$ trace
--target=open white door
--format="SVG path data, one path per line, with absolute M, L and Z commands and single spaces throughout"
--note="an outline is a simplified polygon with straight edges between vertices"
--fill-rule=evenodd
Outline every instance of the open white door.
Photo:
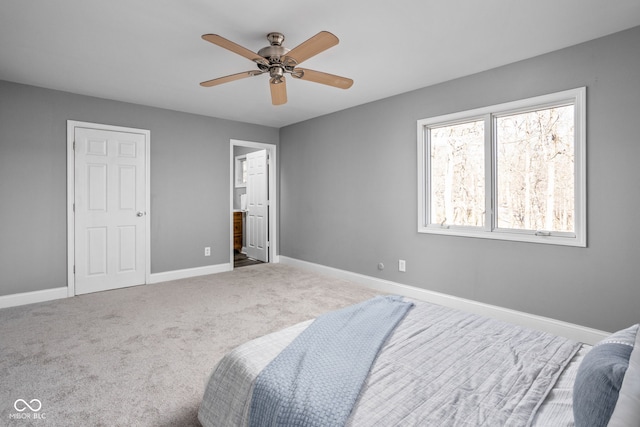
M 246 158 L 247 164 L 247 212 L 246 221 L 247 231 L 246 246 L 247 256 L 265 262 L 269 262 L 268 257 L 269 213 L 268 200 L 269 196 L 268 185 L 268 158 L 266 149 L 254 152 L 248 153 Z
M 143 284 L 146 277 L 146 150 L 147 138 L 146 134 L 76 127 L 74 136 L 75 142 L 75 293 L 80 294 Z

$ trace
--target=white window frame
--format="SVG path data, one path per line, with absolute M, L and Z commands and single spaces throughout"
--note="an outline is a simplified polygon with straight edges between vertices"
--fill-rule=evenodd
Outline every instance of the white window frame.
M 573 89 L 516 101 L 419 120 L 417 122 L 418 188 L 418 233 L 424 233 L 538 243 L 582 247 L 587 247 L 586 204 L 586 87 Z M 574 199 L 574 221 L 575 233 L 568 233 L 497 228 L 495 215 L 497 187 L 496 181 L 497 171 L 497 163 L 494 158 L 497 143 L 494 128 L 496 117 L 563 105 L 574 104 L 574 162 L 575 166 Z M 460 226 L 433 224 L 430 219 L 430 154 L 429 129 L 471 121 L 483 119 L 485 123 L 485 219 L 483 227 Z

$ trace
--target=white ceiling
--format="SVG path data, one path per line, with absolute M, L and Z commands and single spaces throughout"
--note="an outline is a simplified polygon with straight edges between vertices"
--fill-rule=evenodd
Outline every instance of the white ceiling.
M 0 0 L 0 79 L 99 97 L 270 126 L 279 127 L 538 55 L 640 25 L 640 0 L 345 0 L 299 1 L 287 0 L 99 0 Z M 272 107 L 267 76 L 263 75 L 209 88 L 199 87 L 199 82 L 256 68 L 253 62 L 201 39 L 201 34 L 216 33 L 254 51 L 268 45 L 265 35 L 274 31 L 284 33 L 286 47 L 293 48 L 322 30 L 330 31 L 340 38 L 340 44 L 304 62 L 304 67 L 352 78 L 355 82 L 352 88 L 344 90 L 300 80 L 287 79 L 288 104 Z

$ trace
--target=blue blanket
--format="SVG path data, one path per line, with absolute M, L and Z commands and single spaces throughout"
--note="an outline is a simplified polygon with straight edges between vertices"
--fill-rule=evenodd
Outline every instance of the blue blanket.
M 280 426 L 310 427 L 344 426 L 378 352 L 387 338 L 413 305 L 398 296 L 379 296 L 365 302 L 320 316 L 271 362 L 257 377 L 252 397 L 249 423 L 250 427 Z

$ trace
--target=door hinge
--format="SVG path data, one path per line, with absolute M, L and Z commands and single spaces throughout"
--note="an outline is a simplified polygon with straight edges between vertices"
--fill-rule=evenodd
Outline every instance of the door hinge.
M 73 144 L 73 151 L 75 151 L 76 147 L 76 142 L 74 139 Z
M 75 275 L 76 269 L 75 264 L 73 267 L 73 272 Z

